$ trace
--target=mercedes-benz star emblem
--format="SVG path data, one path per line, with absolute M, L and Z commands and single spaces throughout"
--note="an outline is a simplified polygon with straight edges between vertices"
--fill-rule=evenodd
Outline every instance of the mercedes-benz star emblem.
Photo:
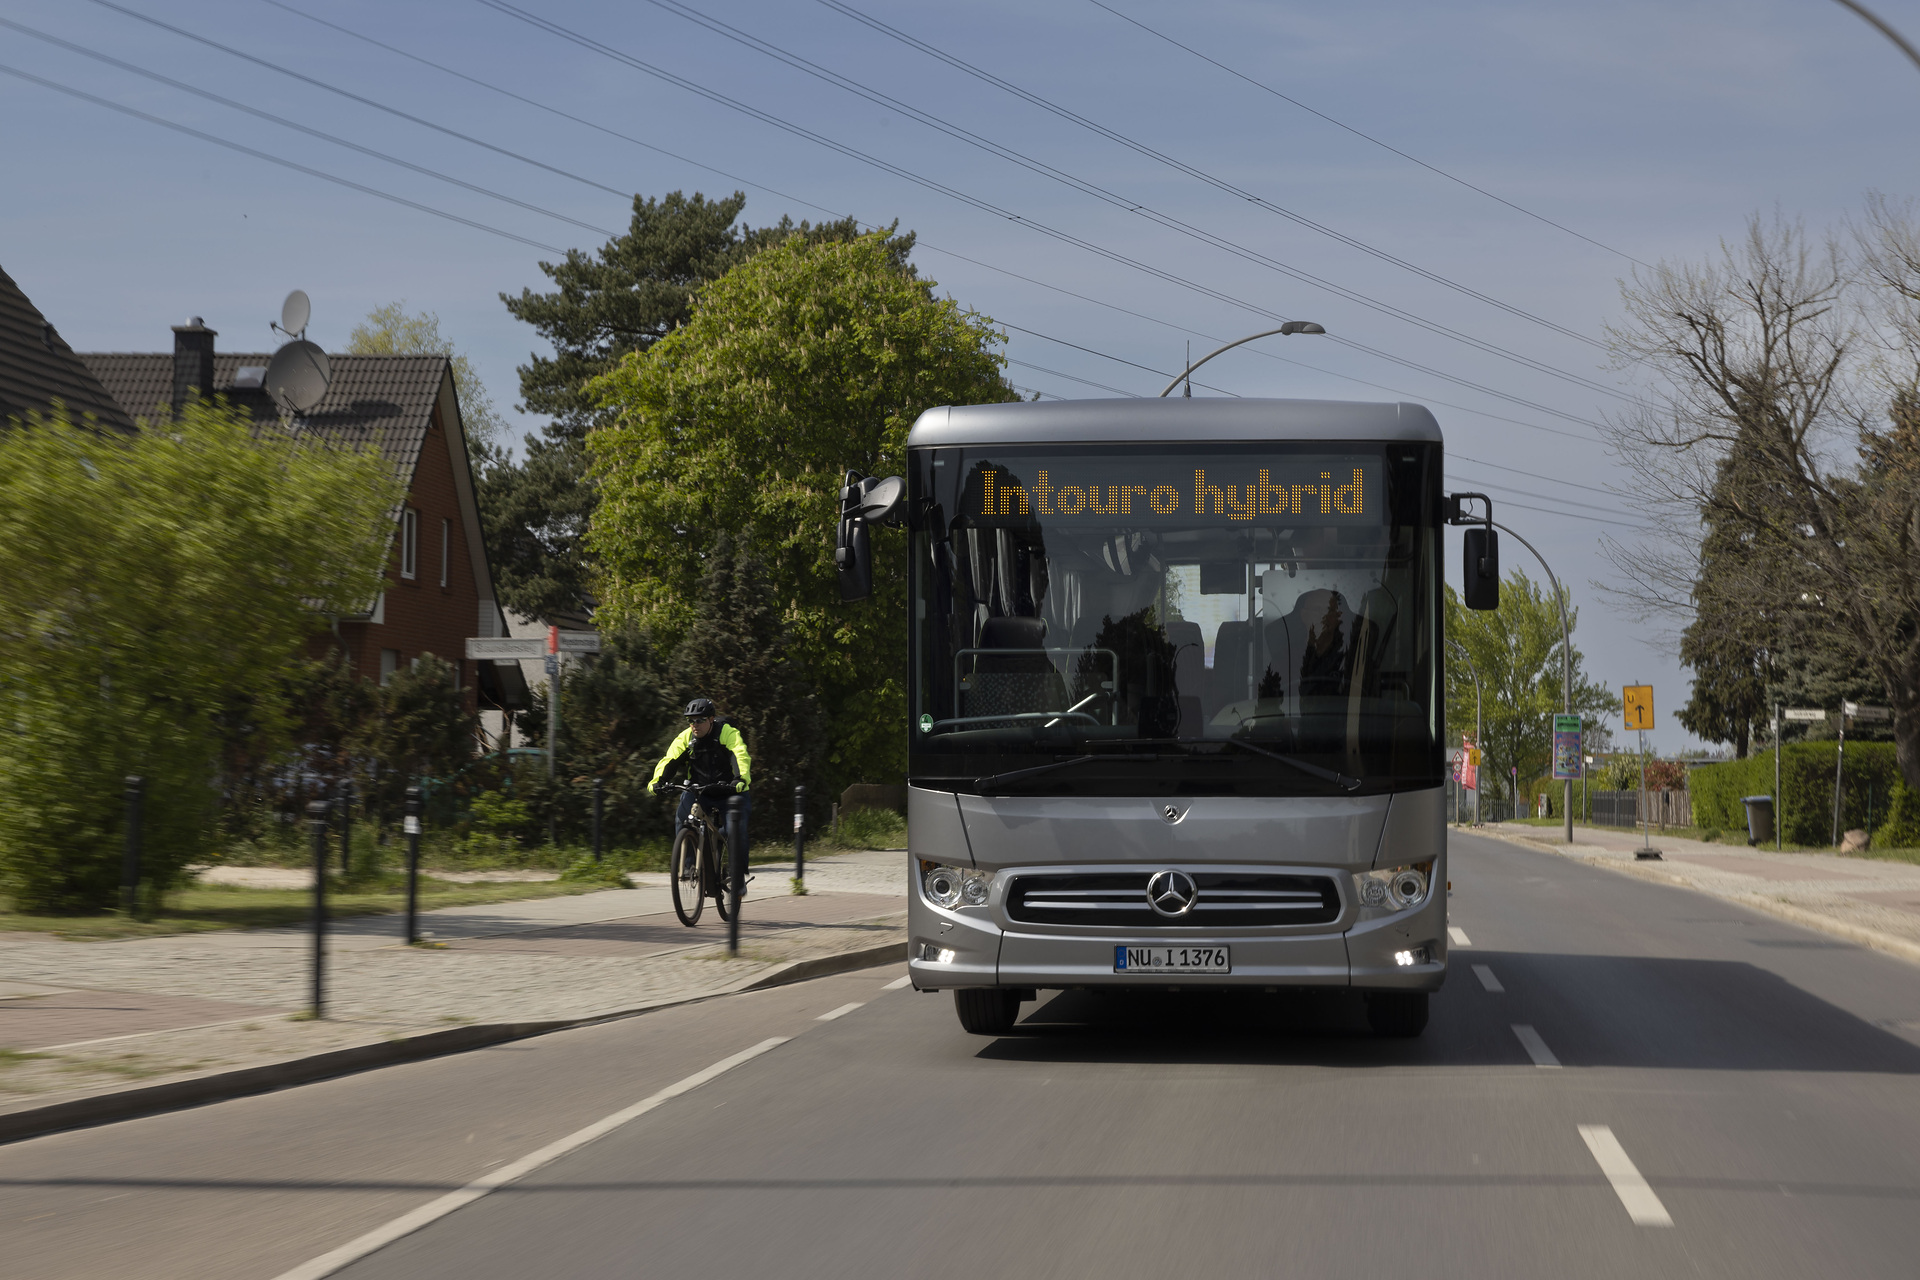
M 1176 805 L 1170 804 L 1165 804 L 1162 809 L 1162 815 L 1167 822 L 1177 822 L 1181 815 L 1181 811 Z
M 1184 872 L 1176 870 L 1164 870 L 1154 874 L 1149 880 L 1146 892 L 1149 904 L 1155 912 L 1167 917 L 1182 917 L 1191 910 L 1197 898 L 1197 887 L 1192 877 Z

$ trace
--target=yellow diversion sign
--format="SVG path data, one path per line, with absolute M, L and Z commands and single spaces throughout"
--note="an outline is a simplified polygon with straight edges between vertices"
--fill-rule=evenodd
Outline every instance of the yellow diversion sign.
M 1625 729 L 1629 731 L 1651 730 L 1655 727 L 1653 687 L 1649 685 L 1635 685 L 1623 687 Z

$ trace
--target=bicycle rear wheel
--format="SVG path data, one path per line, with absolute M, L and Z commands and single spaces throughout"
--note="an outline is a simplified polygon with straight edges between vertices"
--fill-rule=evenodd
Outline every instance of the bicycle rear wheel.
M 682 828 L 676 835 L 672 849 L 670 864 L 672 895 L 675 912 L 682 924 L 690 927 L 696 925 L 704 909 L 706 886 L 700 840 L 696 832 L 689 828 Z

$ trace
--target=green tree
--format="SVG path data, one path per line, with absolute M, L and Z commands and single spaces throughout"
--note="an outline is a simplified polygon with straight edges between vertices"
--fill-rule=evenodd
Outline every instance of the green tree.
M 1451 586 L 1446 593 L 1447 635 L 1461 649 L 1477 674 L 1482 692 L 1483 758 L 1481 785 L 1484 795 L 1502 796 L 1517 765 L 1523 797 L 1532 780 L 1550 771 L 1552 716 L 1563 711 L 1564 667 L 1559 610 L 1552 596 L 1517 568 L 1503 580 L 1498 610 L 1468 611 Z M 1573 647 L 1572 708 L 1590 722 L 1620 711 L 1620 701 L 1604 687 L 1587 678 L 1578 646 Z M 1450 743 L 1472 735 L 1475 715 L 1474 682 L 1463 673 L 1447 682 L 1447 723 Z M 1568 608 L 1569 632 L 1577 631 L 1577 609 Z
M 768 578 L 765 562 L 749 548 L 722 534 L 706 559 L 695 620 L 673 653 L 669 682 L 685 701 L 697 696 L 710 696 L 745 737 L 753 758 L 754 790 L 760 796 L 754 825 L 761 836 L 783 829 L 793 786 L 806 785 L 823 812 L 827 801 L 815 784 L 821 761 L 825 718 L 807 673 L 795 653 L 784 609 Z
M 434 354 L 450 357 L 463 423 L 470 446 L 486 454 L 505 444 L 506 424 L 468 357 L 458 352 L 451 341 L 441 335 L 437 313 L 407 314 L 404 301 L 397 301 L 374 309 L 350 334 L 345 351 L 355 354 L 384 355 Z
M 90 431 L 58 413 L 0 431 L 0 721 L 9 739 L 0 754 L 0 886 L 24 909 L 73 912 L 109 905 L 119 879 L 122 778 L 148 777 L 145 866 L 151 886 L 164 887 L 207 849 L 214 830 L 217 772 L 237 707 L 258 752 L 287 740 L 285 676 L 325 614 L 361 613 L 380 589 L 402 487 L 376 452 L 331 446 L 317 437 L 259 428 L 245 415 L 195 400 L 177 416 L 124 438 Z
M 464 692 L 457 683 L 457 670 L 450 662 L 426 653 L 406 668 L 396 672 L 378 692 L 374 716 L 362 724 L 358 753 L 379 763 L 377 774 L 363 785 L 370 804 L 383 819 L 391 818 L 398 808 L 405 787 L 418 778 L 448 777 L 473 755 L 478 724 L 476 715 L 468 709 Z
M 767 588 L 792 632 L 794 652 L 829 713 L 826 781 L 891 781 L 904 776 L 905 540 L 897 530 L 874 533 L 875 599 L 862 607 L 839 604 L 832 544 L 844 468 L 880 474 L 903 468 L 907 430 L 921 411 L 937 405 L 1014 401 L 990 321 L 934 294 L 934 285 L 901 269 L 897 241 L 878 233 L 840 244 L 794 238 L 753 257 L 707 288 L 688 323 L 594 384 L 618 420 L 589 437 L 603 499 L 592 525 L 591 544 L 602 560 L 607 618 L 648 629 L 664 644 L 676 644 L 696 622 L 705 554 L 724 532 L 747 538 L 766 564 Z
M 541 437 L 526 436 L 521 461 L 493 456 L 480 477 L 480 498 L 499 597 L 511 610 L 530 617 L 590 611 L 595 601 L 592 558 L 584 540 L 598 498 L 583 444 L 589 431 L 608 418 L 590 383 L 688 322 L 696 292 L 757 252 L 795 236 L 811 241 L 848 241 L 861 234 L 852 218 L 816 225 L 783 220 L 758 230 L 738 223 L 746 198 L 740 191 L 718 200 L 675 192 L 657 200 L 635 196 L 629 230 L 594 253 L 571 249 L 563 261 L 539 266 L 558 288 L 551 292 L 500 296 L 511 314 L 530 325 L 554 347 L 553 357 L 535 354 L 519 369 L 524 410 L 553 417 Z M 912 235 L 892 237 L 890 249 L 903 268 Z

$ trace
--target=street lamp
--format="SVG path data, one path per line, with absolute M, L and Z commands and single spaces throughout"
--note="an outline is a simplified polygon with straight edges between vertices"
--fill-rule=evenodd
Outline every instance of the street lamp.
M 1224 345 L 1191 363 L 1159 393 L 1159 398 L 1165 398 L 1184 380 L 1189 379 L 1192 372 L 1215 357 L 1233 348 L 1263 337 L 1278 335 L 1290 336 L 1296 334 L 1323 335 L 1326 331 L 1320 324 L 1306 321 L 1288 321 L 1277 328 L 1252 334 Z

